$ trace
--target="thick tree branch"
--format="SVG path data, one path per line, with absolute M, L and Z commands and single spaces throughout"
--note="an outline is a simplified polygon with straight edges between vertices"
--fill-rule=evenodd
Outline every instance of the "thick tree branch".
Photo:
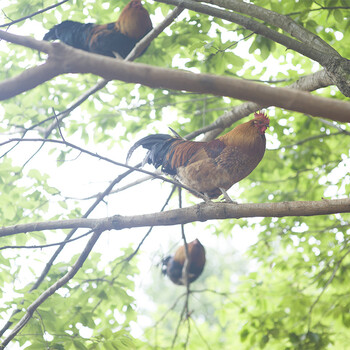
M 186 136 L 186 139 L 191 139 L 203 133 L 207 133 L 204 137 L 202 141 L 208 141 L 217 137 L 222 131 L 241 119 L 258 110 L 269 107 L 269 105 L 263 105 L 252 102 L 246 102 L 232 108 L 232 109 L 216 119 L 213 123 L 195 131 Z M 322 70 L 317 72 L 300 78 L 295 82 L 285 88 L 295 89 L 305 91 L 313 91 L 323 87 L 325 87 L 334 84 L 325 70 Z
M 54 60 L 48 59 L 47 62 L 41 65 L 27 70 L 23 72 L 18 76 L 13 78 L 8 79 L 4 82 L 0 82 L 0 100 L 3 100 L 12 97 L 29 90 L 61 74 L 68 73 L 69 71 L 64 72 L 63 67 L 58 67 Z
M 242 0 L 203 0 L 201 1 L 222 7 L 254 17 L 264 21 L 266 23 L 280 28 L 305 44 L 314 47 L 323 52 L 328 52 L 333 55 L 339 55 L 337 51 L 335 50 L 327 43 L 318 36 L 310 32 L 290 18 L 290 17 L 255 5 L 251 3 L 240 1 Z
M 203 203 L 190 207 L 149 214 L 129 216 L 123 216 L 117 215 L 110 217 L 99 219 L 81 219 L 63 220 L 22 224 L 6 227 L 0 229 L 0 237 L 36 231 L 61 229 L 72 228 L 88 228 L 99 231 L 110 230 L 119 230 L 127 228 L 154 226 L 169 226 L 199 221 L 246 218 L 253 217 L 265 217 L 308 216 L 325 215 L 350 212 L 350 198 L 342 199 L 314 201 L 301 201 L 270 203 L 260 203 L 238 204 L 214 202 L 208 203 Z
M 206 5 L 190 0 L 157 0 L 157 1 L 177 6 L 180 4 L 186 8 L 194 11 L 216 17 L 238 24 L 255 33 L 261 35 L 278 43 L 307 57 L 323 65 L 329 60 L 329 56 L 317 48 L 313 46 L 306 45 L 303 43 L 290 37 L 280 33 L 270 28 L 259 22 L 242 15 L 235 13 L 235 12 L 223 10 L 216 7 Z
M 114 59 L 77 50 L 57 42 L 52 44 L 44 43 L 50 46 L 51 53 L 46 64 L 51 67 L 50 74 L 40 74 L 39 67 L 29 69 L 16 77 L 0 83 L 0 100 L 9 98 L 25 90 L 23 84 L 28 89 L 46 81 L 48 77 L 66 73 L 91 73 L 109 80 L 114 79 L 132 83 L 138 83 L 155 88 L 161 88 L 186 91 L 232 97 L 255 102 L 262 105 L 273 105 L 278 107 L 344 122 L 350 122 L 350 103 L 311 95 L 307 93 L 285 88 L 275 88 L 244 80 L 206 74 L 197 74 L 185 71 L 153 67 L 145 64 L 124 62 Z
M 255 33 L 274 41 L 311 59 L 319 63 L 325 68 L 332 79 L 333 82 L 345 96 L 350 97 L 350 60 L 343 57 L 336 52 L 330 52 L 329 47 L 320 49 L 319 45 L 315 47 L 317 45 L 310 45 L 308 42 L 304 43 L 269 28 L 261 23 L 236 13 L 215 8 L 211 6 L 204 5 L 194 1 L 188 0 L 157 0 L 157 1 L 169 4 L 176 5 L 180 4 L 189 9 L 195 11 L 227 20 L 238 24 Z M 317 40 L 320 44 L 321 39 Z M 288 17 L 285 22 L 288 23 Z
M 29 36 L 22 36 L 14 34 L 12 34 L 6 31 L 0 30 L 0 38 L 12 43 L 43 52 L 49 54 L 52 50 L 52 44 L 46 41 L 43 41 L 37 40 Z

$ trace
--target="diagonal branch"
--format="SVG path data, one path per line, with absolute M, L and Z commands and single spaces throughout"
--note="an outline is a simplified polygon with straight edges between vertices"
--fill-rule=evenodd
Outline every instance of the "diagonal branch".
M 331 275 L 322 288 L 321 292 L 318 295 L 312 304 L 309 309 L 308 316 L 308 331 L 310 331 L 312 319 L 312 312 L 326 290 L 335 278 L 337 272 L 341 266 L 341 265 L 343 261 L 350 252 L 349 248 L 344 255 L 337 261 Z
M 58 3 L 47 7 L 41 10 L 35 12 L 31 14 L 12 21 L 4 24 L 0 25 L 0 29 L 2 27 L 8 27 L 12 25 L 33 17 L 37 15 L 42 13 L 59 6 L 68 1 L 70 0 L 63 0 Z
M 1 350 L 5 348 L 9 343 L 20 331 L 29 321 L 34 313 L 41 304 L 60 288 L 64 285 L 71 279 L 72 279 L 82 266 L 103 231 L 99 230 L 96 230 L 88 242 L 84 249 L 82 253 L 77 260 L 70 270 L 61 278 L 57 282 L 52 285 L 35 300 L 27 309 L 25 315 L 21 319 L 16 325 L 11 332 L 0 345 Z
M 229 21 L 238 24 L 255 33 L 261 35 L 282 45 L 289 49 L 293 50 L 323 65 L 325 65 L 330 59 L 330 55 L 323 52 L 313 46 L 306 45 L 297 40 L 276 31 L 259 22 L 245 16 L 235 13 L 235 12 L 223 10 L 216 7 L 206 5 L 190 0 L 156 0 L 160 2 L 175 5 L 181 5 L 188 9 L 211 16 Z
M 57 114 L 55 119 L 55 116 L 51 118 L 55 120 L 45 129 L 40 130 L 43 135 L 43 138 L 48 138 L 51 133 L 57 126 L 62 120 L 69 116 L 70 113 L 79 106 L 92 95 L 106 86 L 108 82 L 108 80 L 101 80 L 96 84 L 85 92 L 74 102 L 65 110 Z
M 30 292 L 38 288 L 42 282 L 49 272 L 54 262 L 58 256 L 62 251 L 66 244 L 72 240 L 72 237 L 79 227 L 74 227 L 76 228 L 72 228 L 63 241 L 56 250 L 46 264 L 40 275 L 36 281 L 31 288 Z M 121 181 L 121 180 L 132 172 L 132 170 L 128 170 L 120 175 L 112 181 L 108 187 L 103 192 L 99 194 L 94 202 L 81 218 L 87 218 L 99 204 L 104 198 L 106 196 L 110 193 L 114 186 Z M 13 322 L 11 321 L 12 317 L 20 311 L 19 309 L 15 309 L 4 326 L 0 330 L 0 338 L 7 329 L 11 326 Z
M 258 6 L 251 3 L 245 2 L 238 0 L 201 0 L 204 2 L 219 6 L 254 17 L 276 27 L 280 28 L 305 44 L 314 47 L 323 52 L 328 52 L 333 55 L 339 55 L 338 52 L 318 36 L 307 30 L 288 16 Z

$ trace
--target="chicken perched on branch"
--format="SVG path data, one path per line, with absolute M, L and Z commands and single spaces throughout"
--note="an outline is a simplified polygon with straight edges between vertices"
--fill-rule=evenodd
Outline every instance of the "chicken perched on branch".
M 185 285 L 184 277 L 183 275 L 184 271 L 183 270 L 186 258 L 185 246 L 179 247 L 174 256 L 169 256 L 163 259 L 162 273 L 168 276 L 172 282 L 178 285 Z M 203 270 L 206 260 L 205 254 L 205 250 L 203 246 L 198 239 L 196 239 L 188 244 L 188 253 L 189 257 L 188 266 L 188 282 L 190 283 L 194 281 L 199 277 Z
M 255 113 L 253 119 L 237 126 L 226 134 L 209 142 L 203 142 L 187 141 L 180 138 L 164 134 L 149 135 L 135 143 L 128 152 L 127 161 L 135 150 L 140 146 L 149 150 L 143 162 L 153 164 L 157 169 L 160 165 L 162 171 L 178 179 L 181 183 L 194 190 L 194 195 L 197 191 L 207 199 L 217 198 L 222 193 L 226 200 L 232 202 L 226 191 L 234 184 L 246 177 L 255 169 L 263 157 L 266 145 L 265 132 L 269 124 L 269 119 L 263 112 Z
M 148 12 L 142 5 L 140 0 L 131 0 L 122 11 L 117 21 L 112 23 L 102 25 L 98 25 L 90 23 L 85 24 L 68 20 L 56 25 L 45 34 L 43 40 L 53 40 L 58 39 L 66 44 L 74 47 L 83 50 L 107 56 L 115 57 L 116 54 L 124 58 L 129 54 L 139 40 L 140 40 L 153 28 Z

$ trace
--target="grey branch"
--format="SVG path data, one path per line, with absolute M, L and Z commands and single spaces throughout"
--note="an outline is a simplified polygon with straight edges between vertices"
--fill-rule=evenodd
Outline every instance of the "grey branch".
M 238 24 L 251 31 L 274 41 L 284 46 L 288 49 L 291 49 L 323 65 L 329 60 L 329 55 L 319 50 L 319 47 L 306 45 L 299 41 L 276 31 L 259 22 L 247 17 L 231 11 L 227 11 L 216 7 L 206 5 L 190 0 L 158 0 L 156 1 L 174 5 L 181 5 L 188 9 L 219 18 Z
M 245 218 L 252 217 L 274 217 L 307 216 L 326 215 L 338 213 L 350 213 L 350 198 L 339 199 L 315 201 L 302 201 L 267 203 L 259 203 L 237 204 L 215 202 L 207 203 L 202 203 L 194 206 L 157 213 L 129 216 L 123 216 L 117 215 L 99 219 L 90 219 L 84 218 L 78 219 L 31 223 L 5 227 L 0 229 L 0 237 L 37 231 L 73 228 L 88 228 L 99 231 L 110 230 L 121 230 L 127 228 L 155 226 L 169 226 L 199 221 Z
M 246 102 L 232 108 L 232 109 L 216 119 L 213 123 L 195 131 L 187 136 L 189 140 L 203 133 L 207 133 L 201 141 L 208 141 L 217 137 L 224 129 L 229 127 L 236 122 L 254 112 L 270 106 L 266 105 L 263 105 L 252 102 Z M 287 88 L 305 91 L 312 91 L 334 84 L 325 70 L 322 70 L 315 73 L 305 76 L 300 77 L 297 81 L 286 87 Z
M 227 77 L 208 74 L 197 74 L 180 70 L 160 68 L 144 64 L 126 62 L 78 50 L 57 42 L 52 43 L 45 43 L 44 50 L 49 45 L 50 54 L 48 60 L 44 65 L 27 70 L 18 76 L 0 83 L 0 100 L 9 98 L 34 87 L 60 74 L 71 73 L 91 73 L 102 77 L 108 80 L 116 79 L 131 83 L 139 83 L 154 88 L 162 88 L 231 97 L 239 99 L 252 101 L 261 105 L 272 105 L 286 109 L 343 122 L 350 122 L 350 103 L 348 102 L 315 96 L 299 91 L 286 88 L 276 88 L 257 83 Z M 40 41 L 33 46 L 40 47 Z M 4 32 L 0 31 L 0 39 Z M 36 42 L 32 37 L 30 42 Z
M 20 331 L 28 322 L 37 308 L 48 298 L 71 279 L 72 279 L 81 267 L 87 258 L 93 247 L 103 231 L 95 231 L 85 247 L 83 251 L 75 263 L 69 271 L 61 278 L 57 282 L 52 285 L 37 298 L 27 309 L 24 316 L 21 319 L 16 325 L 8 336 L 4 340 L 0 345 L 0 349 L 4 349 L 9 343 Z
M 305 44 L 314 47 L 323 52 L 328 52 L 333 55 L 338 55 L 337 51 L 335 50 L 327 43 L 318 36 L 309 31 L 293 20 L 289 17 L 255 5 L 251 3 L 240 1 L 242 0 L 202 0 L 205 2 L 222 7 L 251 16 L 264 21 L 266 23 L 280 28 Z
M 156 0 L 168 4 L 177 5 L 181 4 L 183 6 L 194 11 L 217 17 L 231 22 L 236 23 L 253 32 L 274 41 L 311 59 L 321 64 L 327 71 L 333 82 L 345 96 L 350 97 L 350 85 L 348 77 L 350 73 L 350 60 L 343 57 L 322 40 L 316 36 L 299 26 L 289 18 L 285 16 L 285 25 L 280 24 L 284 16 L 273 12 L 269 12 L 258 7 L 250 7 L 249 12 L 246 6 L 241 5 L 238 9 L 236 1 L 224 0 L 213 0 L 213 3 L 235 9 L 244 13 L 248 13 L 259 18 L 266 20 L 276 26 L 279 26 L 302 41 L 299 41 L 272 29 L 261 23 L 252 19 L 234 12 L 220 9 L 216 7 L 201 4 L 197 2 L 189 0 Z M 269 16 L 271 17 L 268 21 Z

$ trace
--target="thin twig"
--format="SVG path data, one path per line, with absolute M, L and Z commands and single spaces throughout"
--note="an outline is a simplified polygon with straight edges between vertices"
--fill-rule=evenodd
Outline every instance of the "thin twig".
M 153 326 L 152 329 L 157 327 L 166 317 L 169 313 L 170 311 L 174 310 L 177 305 L 182 298 L 187 294 L 184 292 L 177 297 L 174 302 L 164 313 L 157 321 Z
M 176 340 L 177 339 L 181 323 L 185 319 L 188 323 L 189 328 L 189 320 L 188 322 L 189 314 L 189 296 L 191 292 L 190 290 L 189 275 L 188 277 L 190 262 L 191 264 L 189 253 L 189 251 L 183 224 L 181 224 L 181 233 L 184 244 L 185 254 L 185 259 L 184 264 L 182 270 L 182 277 L 181 277 L 186 288 L 185 300 L 179 319 L 177 326 L 175 330 L 174 335 L 171 346 L 171 348 L 174 348 Z M 178 192 L 179 198 L 179 208 L 182 208 L 182 201 L 181 188 Z M 186 345 L 188 341 L 189 330 L 187 334 L 187 338 Z
M 9 343 L 21 330 L 28 323 L 31 318 L 33 314 L 42 303 L 70 280 L 72 279 L 82 266 L 97 241 L 101 235 L 102 231 L 96 230 L 86 245 L 83 251 L 77 260 L 68 272 L 61 278 L 47 289 L 30 305 L 28 307 L 24 315 L 21 319 L 16 325 L 8 336 L 4 340 L 0 345 L 0 349 L 4 349 Z
M 311 327 L 312 317 L 312 313 L 314 308 L 319 301 L 322 296 L 326 290 L 333 280 L 337 272 L 340 267 L 342 262 L 345 258 L 350 252 L 350 248 L 337 262 L 336 266 L 334 268 L 332 273 L 330 277 L 327 281 L 325 285 L 323 286 L 322 290 L 319 294 L 316 299 L 312 304 L 309 309 L 308 318 L 308 331 L 310 331 Z
M 0 250 L 9 249 L 40 249 L 54 246 L 61 245 L 63 242 L 56 242 L 58 243 L 54 243 L 42 245 L 22 246 L 6 246 L 0 247 Z M 92 233 L 92 230 L 89 230 L 89 231 L 79 236 L 72 239 L 66 240 L 64 242 L 66 244 L 75 241 L 84 237 Z
M 111 159 L 89 151 L 73 144 L 69 142 L 65 141 L 49 139 L 43 140 L 45 139 L 29 138 L 24 139 L 20 138 L 14 138 L 1 143 L 0 142 L 0 147 L 10 143 L 15 142 L 38 142 L 53 143 L 65 145 L 74 149 L 76 149 L 83 153 L 87 154 L 93 157 L 98 158 L 105 161 L 113 164 L 119 166 L 126 168 L 130 170 L 140 172 L 149 175 L 153 176 L 153 177 L 172 184 L 176 186 L 181 187 L 193 193 L 197 196 L 203 199 L 206 198 L 202 194 L 177 181 L 166 178 L 156 173 L 144 170 L 137 167 L 128 165 L 124 163 L 118 162 Z
M 70 0 L 62 0 L 62 1 L 58 3 L 45 8 L 41 10 L 35 12 L 31 14 L 12 21 L 4 24 L 0 25 L 0 29 L 2 27 L 8 27 L 12 25 L 33 17 L 37 15 L 42 13 L 59 6 L 68 1 Z
M 154 178 L 154 177 L 149 175 L 129 183 L 126 185 L 120 187 L 110 192 L 110 195 L 116 194 L 131 188 Z M 99 193 L 97 194 L 95 194 L 88 197 L 80 198 L 74 197 L 64 196 L 64 198 L 74 200 L 78 200 L 82 201 L 89 200 L 96 198 L 101 194 Z M 159 171 L 154 172 L 157 174 L 161 174 L 161 172 Z
M 207 340 L 206 340 L 204 336 L 200 330 L 197 326 L 195 322 L 193 321 L 195 328 L 200 338 L 203 342 L 207 348 L 208 350 L 212 350 L 212 349 L 209 344 Z
M 317 139 L 322 139 L 328 137 L 335 136 L 341 134 L 350 135 L 350 132 L 345 131 L 347 130 L 343 130 L 338 132 L 326 134 L 326 133 L 321 134 L 308 137 L 293 144 L 286 145 L 280 146 L 281 147 L 274 149 L 269 150 L 272 151 L 279 151 L 277 150 L 292 148 L 314 140 Z
M 46 276 L 49 272 L 54 262 L 65 246 L 65 245 L 71 238 L 77 230 L 77 228 L 73 228 L 67 235 L 65 239 L 54 253 L 46 264 L 39 277 L 31 288 L 30 292 L 37 289 L 40 285 Z M 81 218 L 87 218 L 103 199 L 107 195 L 108 195 L 115 185 L 121 181 L 121 180 L 133 171 L 129 170 L 124 173 L 120 175 L 106 188 L 104 192 L 99 195 L 99 196 Z M 6 323 L 0 331 L 0 338 L 4 333 L 10 326 L 11 328 L 12 323 L 11 318 L 19 312 L 20 312 L 20 309 L 16 309 L 11 315 Z

